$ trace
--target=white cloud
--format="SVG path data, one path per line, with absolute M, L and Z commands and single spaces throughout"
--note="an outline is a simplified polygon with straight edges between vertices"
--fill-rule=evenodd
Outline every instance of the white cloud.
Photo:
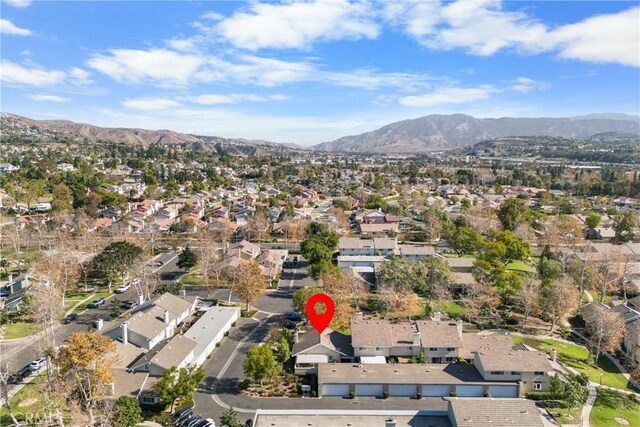
M 193 75 L 203 63 L 203 59 L 196 55 L 184 54 L 165 49 L 140 50 L 130 49 L 111 49 L 108 55 L 95 55 L 86 62 L 88 66 L 109 76 L 118 82 L 138 84 L 151 80 L 162 85 L 187 85 Z
M 31 5 L 32 1 L 33 0 L 3 0 L 4 2 L 5 3 L 11 6 L 19 8 L 25 8 Z
M 565 25 L 554 31 L 552 35 L 559 45 L 561 57 L 591 62 L 618 63 L 629 66 L 640 67 L 640 8 L 636 7 L 614 14 L 595 16 L 575 24 Z
M 198 96 L 187 97 L 186 99 L 191 102 L 202 105 L 234 104 L 246 101 L 249 102 L 265 102 L 271 100 L 279 101 L 287 99 L 289 98 L 284 95 L 275 95 L 263 96 L 255 94 L 203 94 Z
M 380 34 L 380 26 L 375 22 L 371 7 L 366 3 L 343 0 L 317 0 L 309 2 L 298 2 L 279 4 L 252 3 L 248 11 L 238 12 L 218 23 L 216 28 L 220 35 L 234 46 L 251 50 L 266 48 L 305 48 L 318 41 L 330 41 L 347 39 L 354 40 L 363 38 L 374 39 Z
M 38 94 L 34 94 L 36 95 L 29 95 L 29 99 L 30 98 L 36 101 L 54 102 L 57 103 L 65 103 L 70 101 L 70 98 L 54 95 Z
M 430 93 L 416 96 L 407 96 L 400 99 L 402 105 L 414 107 L 427 107 L 446 104 L 461 104 L 468 103 L 489 98 L 491 94 L 499 91 L 493 85 L 481 85 L 476 87 L 450 87 L 438 89 Z
M 544 90 L 549 88 L 550 86 L 548 83 L 531 79 L 526 77 L 519 77 L 514 79 L 509 89 L 512 91 L 519 93 L 526 93 L 538 90 Z
M 219 21 L 223 19 L 224 19 L 224 15 L 221 14 L 216 12 L 210 11 L 205 13 L 200 16 L 204 19 L 215 21 Z
M 56 70 L 47 70 L 41 67 L 35 66 L 28 68 L 4 59 L 0 71 L 0 77 L 2 81 L 8 83 L 35 86 L 50 86 L 62 83 L 68 75 L 64 71 Z
M 618 13 L 594 16 L 577 23 L 552 28 L 522 11 L 504 11 L 500 0 L 459 0 L 451 3 L 427 2 L 418 1 L 386 4 L 381 15 L 388 22 L 401 28 L 407 34 L 428 48 L 442 50 L 463 49 L 474 55 L 489 56 L 505 50 L 513 50 L 521 53 L 534 54 L 545 52 L 558 52 L 561 57 L 589 62 L 616 63 L 631 66 L 640 66 L 640 8 L 635 7 Z
M 122 102 L 122 105 L 127 108 L 144 111 L 157 111 L 180 107 L 181 105 L 180 103 L 174 100 L 162 98 L 141 98 L 137 99 L 128 99 Z
M 27 36 L 33 34 L 30 30 L 18 27 L 11 22 L 5 19 L 0 19 L 0 33 L 10 35 Z
M 83 69 L 76 67 L 70 69 L 69 73 L 73 84 L 82 86 L 91 84 L 94 82 L 89 78 L 91 73 Z

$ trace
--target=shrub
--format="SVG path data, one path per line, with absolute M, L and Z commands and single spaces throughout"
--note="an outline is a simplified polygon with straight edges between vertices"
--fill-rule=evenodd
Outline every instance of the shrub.
M 419 399 L 423 398 L 422 397 L 422 391 L 420 390 L 418 390 L 416 394 L 416 398 Z
M 355 399 L 355 391 L 350 391 L 349 394 L 349 398 L 351 399 Z
M 456 397 L 457 395 L 458 394 L 454 391 L 450 391 L 449 395 L 452 397 Z
M 384 391 L 383 394 L 383 399 L 388 399 L 389 395 L 388 391 Z

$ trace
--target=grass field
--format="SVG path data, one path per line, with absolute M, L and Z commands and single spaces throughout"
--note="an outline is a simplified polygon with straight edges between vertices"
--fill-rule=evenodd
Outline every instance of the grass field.
M 96 293 L 94 297 L 77 307 L 73 310 L 73 313 L 78 314 L 87 309 L 88 309 L 88 305 L 93 301 L 99 298 L 106 298 L 111 295 L 113 294 L 107 291 L 101 291 Z
M 16 321 L 16 322 L 4 324 L 2 325 L 4 332 L 3 339 L 14 339 L 23 338 L 27 336 L 32 335 L 39 332 L 43 329 L 43 325 L 30 321 Z
M 606 356 L 600 356 L 597 366 L 590 363 L 590 356 L 588 351 L 581 346 L 549 340 L 524 338 L 516 336 L 511 336 L 515 344 L 522 343 L 549 353 L 553 347 L 558 353 L 558 361 L 572 367 L 582 373 L 586 374 L 592 382 L 625 390 L 633 390 L 629 385 L 627 380 L 624 376 Z
M 528 272 L 532 273 L 536 271 L 536 269 L 520 261 L 514 261 L 510 263 L 509 263 L 507 267 L 508 270 L 519 271 L 524 272 Z
M 46 383 L 46 372 L 44 372 L 28 383 L 13 397 L 10 400 L 14 415 L 18 421 L 24 421 L 28 418 L 34 420 L 46 416 L 49 412 L 49 408 L 43 397 L 43 388 Z M 0 425 L 4 426 L 8 426 L 13 424 L 5 404 L 0 409 Z M 64 402 L 60 402 L 59 409 L 64 410 L 65 406 Z M 52 413 L 56 409 L 51 408 Z
M 599 388 L 597 392 L 597 397 L 590 416 L 590 425 L 596 427 L 604 427 L 625 425 L 632 426 L 640 426 L 640 404 L 636 403 L 633 399 L 621 393 L 610 390 Z M 623 419 L 627 424 L 620 423 Z

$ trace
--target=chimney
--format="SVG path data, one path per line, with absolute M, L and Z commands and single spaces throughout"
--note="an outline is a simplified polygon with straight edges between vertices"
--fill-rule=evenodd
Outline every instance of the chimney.
M 396 420 L 392 419 L 386 419 L 385 422 L 385 427 L 397 427 L 397 424 Z
M 462 336 L 463 330 L 463 323 L 462 319 L 458 319 L 456 322 L 456 324 L 457 330 L 459 335 Z
M 122 341 L 124 345 L 127 345 L 128 343 L 128 326 L 126 322 L 125 322 L 121 324 L 122 334 Z
M 164 315 L 164 322 L 165 324 L 169 324 L 170 320 L 169 319 L 169 311 L 167 310 L 165 310 Z
M 299 332 L 297 329 L 295 332 L 294 338 L 294 342 L 297 343 L 299 340 Z
M 555 348 L 552 348 L 551 352 L 550 353 L 550 358 L 552 362 L 556 362 L 557 358 L 557 352 Z
M 9 274 L 8 277 L 8 282 L 10 285 L 13 281 L 13 274 Z
M 138 304 L 141 305 L 143 304 L 144 300 L 144 294 L 143 296 L 142 294 L 138 296 Z
M 439 312 L 435 312 L 431 317 L 432 317 L 432 320 L 437 321 L 441 321 L 442 315 L 443 314 Z
M 355 313 L 355 319 L 356 321 L 360 321 L 363 320 L 363 313 L 359 311 Z
M 416 346 L 420 346 L 421 344 L 421 336 L 419 331 L 413 333 L 413 345 Z

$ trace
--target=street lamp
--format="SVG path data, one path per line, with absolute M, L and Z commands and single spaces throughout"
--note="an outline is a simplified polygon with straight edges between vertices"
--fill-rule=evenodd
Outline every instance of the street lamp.
M 600 384 L 602 387 L 602 378 L 603 374 L 601 371 L 600 376 Z

